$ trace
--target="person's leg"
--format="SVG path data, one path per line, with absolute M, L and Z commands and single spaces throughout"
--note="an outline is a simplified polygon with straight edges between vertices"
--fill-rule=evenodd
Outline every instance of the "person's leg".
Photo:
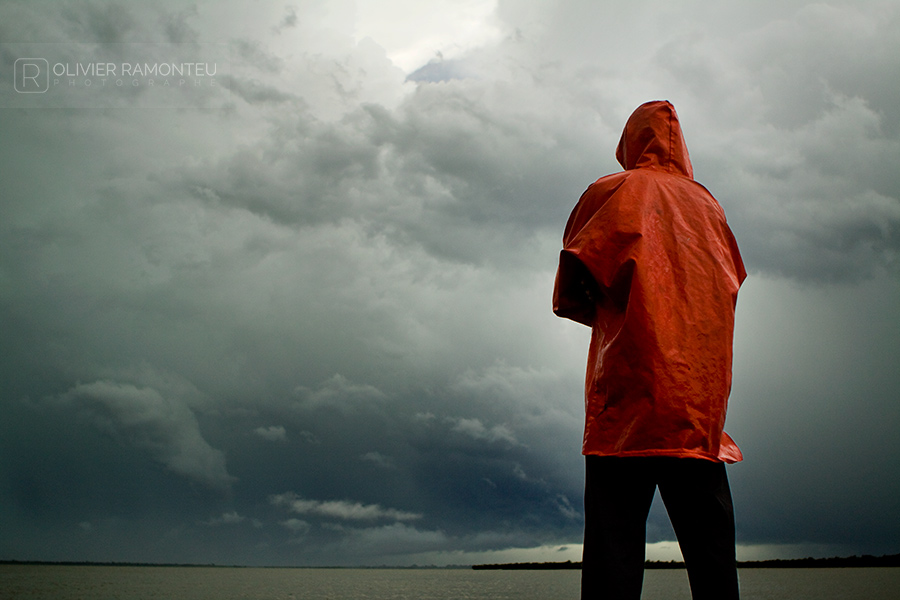
M 665 468 L 661 468 L 658 483 L 660 492 L 674 529 L 685 561 L 694 600 L 736 600 L 740 597 L 735 556 L 735 538 L 733 505 L 724 464 L 700 459 L 686 459 L 672 458 L 664 460 Z
M 585 500 L 585 524 L 581 600 L 640 600 L 643 578 L 646 536 L 646 521 L 655 490 L 655 486 L 646 459 L 586 456 Z

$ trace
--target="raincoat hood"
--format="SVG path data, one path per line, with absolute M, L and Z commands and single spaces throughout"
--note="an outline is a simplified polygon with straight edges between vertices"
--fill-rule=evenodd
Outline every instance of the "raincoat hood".
M 687 147 L 683 137 L 679 120 L 673 105 L 667 101 L 652 101 L 639 106 L 627 121 L 616 151 L 616 158 L 624 169 L 649 168 L 662 170 L 666 172 L 693 178 L 693 172 Z

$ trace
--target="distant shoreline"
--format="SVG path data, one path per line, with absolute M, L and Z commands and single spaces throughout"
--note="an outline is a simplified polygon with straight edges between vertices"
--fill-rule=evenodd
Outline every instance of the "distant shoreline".
M 900 554 L 877 556 L 868 555 L 845 557 L 819 558 L 779 559 L 756 561 L 738 561 L 738 568 L 843 568 L 866 567 L 900 567 Z M 581 562 L 564 561 L 564 562 L 487 564 L 473 565 L 472 569 L 479 570 L 563 570 L 570 569 L 577 570 L 581 569 Z M 648 561 L 644 563 L 646 569 L 685 569 L 684 563 L 679 561 Z
M 581 562 L 535 562 L 491 564 L 435 566 L 431 565 L 387 566 L 264 566 L 169 563 L 67 561 L 0 560 L 0 565 L 37 566 L 90 566 L 113 567 L 169 567 L 192 568 L 238 568 L 295 569 L 461 569 L 486 570 L 581 570 Z M 756 561 L 738 561 L 738 568 L 823 568 L 900 567 L 900 554 L 876 556 L 869 555 L 845 557 L 819 558 L 779 559 Z M 645 569 L 684 569 L 684 563 L 679 561 L 646 561 Z

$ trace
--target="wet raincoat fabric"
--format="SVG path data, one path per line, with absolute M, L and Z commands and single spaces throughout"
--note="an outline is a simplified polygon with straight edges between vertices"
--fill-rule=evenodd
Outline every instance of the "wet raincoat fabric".
M 584 455 L 689 457 L 729 463 L 742 460 L 739 448 L 723 430 L 731 384 L 733 326 L 738 289 L 746 276 L 738 248 L 719 203 L 696 181 L 674 106 L 662 100 L 641 105 L 628 119 L 615 155 L 625 170 L 599 179 L 585 191 L 567 222 L 553 296 L 553 311 L 558 315 L 592 327 L 585 385 Z

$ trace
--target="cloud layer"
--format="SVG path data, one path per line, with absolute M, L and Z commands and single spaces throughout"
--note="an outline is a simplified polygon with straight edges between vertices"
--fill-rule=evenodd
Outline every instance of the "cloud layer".
M 671 99 L 681 115 L 697 178 L 723 203 L 751 274 L 739 298 L 733 395 L 727 427 L 748 459 L 730 470 L 742 546 L 856 553 L 896 552 L 900 488 L 887 474 L 899 458 L 896 355 L 900 354 L 900 118 L 896 3 L 804 2 L 628 3 L 510 1 L 455 4 L 333 2 L 286 9 L 282 4 L 71 2 L 36 9 L 24 1 L 0 5 L 0 328 L 0 454 L 1 558 L 271 564 L 408 564 L 415 561 L 462 562 L 489 552 L 578 546 L 582 528 L 581 390 L 587 330 L 552 316 L 549 301 L 563 226 L 580 193 L 597 177 L 619 169 L 613 155 L 623 124 L 635 106 L 654 97 Z M 165 97 L 165 90 L 98 88 L 76 97 L 84 82 L 40 99 L 16 93 L 10 71 L 22 53 L 52 46 L 68 61 L 77 51 L 115 61 L 143 47 L 141 61 L 164 61 L 160 47 L 222 58 L 220 85 Z M 673 540 L 663 509 L 654 506 L 648 530 L 649 542 Z

